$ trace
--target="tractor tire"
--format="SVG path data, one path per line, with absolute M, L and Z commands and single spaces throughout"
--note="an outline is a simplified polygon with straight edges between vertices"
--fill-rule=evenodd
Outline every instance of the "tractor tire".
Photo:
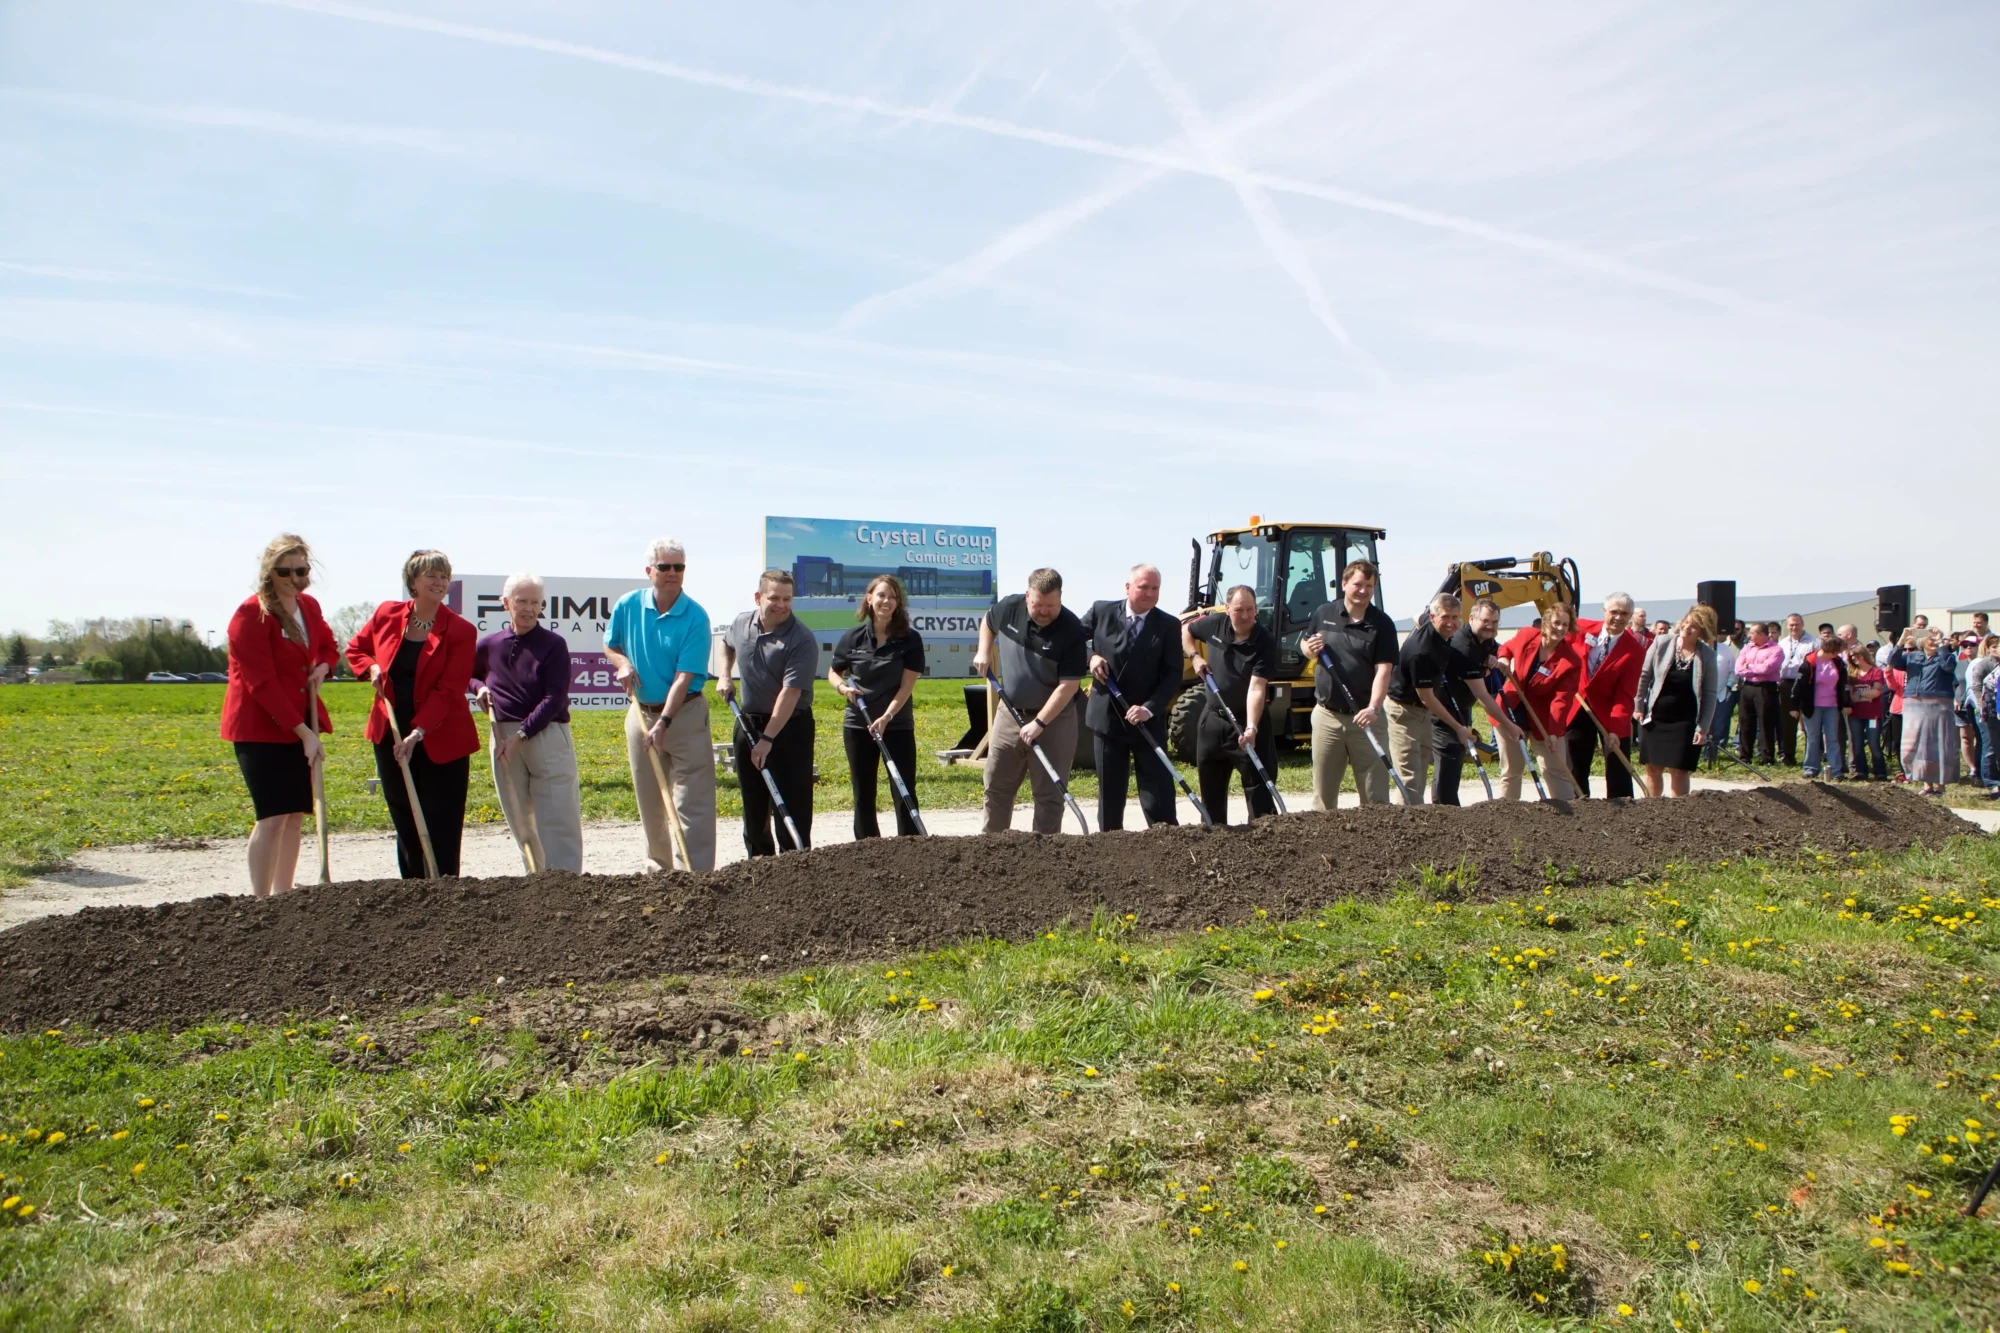
M 1202 717 L 1206 700 L 1205 688 L 1197 683 L 1182 690 L 1170 706 L 1167 734 L 1167 748 L 1172 758 L 1182 763 L 1193 763 L 1196 757 L 1196 732 Z

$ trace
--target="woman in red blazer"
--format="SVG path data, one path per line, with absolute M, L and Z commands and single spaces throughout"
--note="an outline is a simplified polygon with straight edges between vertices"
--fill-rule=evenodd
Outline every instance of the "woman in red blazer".
M 312 768 L 324 760 L 319 734 L 333 730 L 323 703 L 313 717 L 307 715 L 309 686 L 325 681 L 337 661 L 337 646 L 315 599 L 303 593 L 310 581 L 310 553 L 302 537 L 284 533 L 268 544 L 261 558 L 256 591 L 237 608 L 228 627 L 228 677 L 220 724 L 221 738 L 231 741 L 253 803 L 255 822 L 249 843 L 248 862 L 253 893 L 260 898 L 293 889 L 304 813 L 312 807 Z
M 441 551 L 417 551 L 407 559 L 402 576 L 411 601 L 384 602 L 348 644 L 345 656 L 356 675 L 374 683 L 377 696 L 365 733 L 374 746 L 380 785 L 397 831 L 399 869 L 403 878 L 423 878 L 428 872 L 401 771 L 401 760 L 408 761 L 440 875 L 457 876 L 471 756 L 480 746 L 467 701 L 477 635 L 472 624 L 443 604 L 451 582 L 451 563 Z M 403 740 L 399 746 L 391 739 L 388 722 L 391 710 Z
M 1585 682 L 1585 661 L 1574 640 L 1575 618 L 1571 608 L 1558 606 L 1545 613 L 1541 629 L 1524 629 L 1498 652 L 1508 666 L 1508 681 L 1502 692 L 1502 706 L 1522 727 L 1534 747 L 1550 798 L 1572 800 L 1576 790 L 1568 775 L 1566 747 L 1563 739 L 1577 708 L 1576 699 Z M 1520 768 L 1510 763 L 1502 766 L 1507 800 L 1520 798 Z M 1522 709 L 1523 692 L 1531 709 Z

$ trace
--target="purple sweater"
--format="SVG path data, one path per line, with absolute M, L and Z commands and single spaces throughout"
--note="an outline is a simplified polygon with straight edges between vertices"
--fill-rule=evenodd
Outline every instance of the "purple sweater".
M 476 645 L 472 676 L 473 688 L 483 685 L 491 692 L 495 719 L 521 723 L 523 738 L 532 737 L 550 724 L 569 722 L 568 696 L 571 660 L 564 638 L 539 624 L 520 636 L 510 626 L 480 639 Z

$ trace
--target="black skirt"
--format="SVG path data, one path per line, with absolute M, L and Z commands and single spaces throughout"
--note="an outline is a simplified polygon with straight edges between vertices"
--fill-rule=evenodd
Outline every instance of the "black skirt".
M 249 790 L 257 819 L 310 812 L 313 804 L 310 769 L 300 742 L 237 742 L 233 743 L 238 763 Z
M 1666 672 L 1653 706 L 1650 721 L 1640 728 L 1639 745 L 1641 760 L 1646 765 L 1691 772 L 1700 765 L 1701 751 L 1692 741 L 1699 715 L 1699 704 L 1693 688 L 1691 664 L 1683 666 L 1676 663 Z

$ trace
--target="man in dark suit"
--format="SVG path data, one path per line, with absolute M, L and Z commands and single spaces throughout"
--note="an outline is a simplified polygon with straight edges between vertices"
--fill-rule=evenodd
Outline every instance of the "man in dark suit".
M 1085 721 L 1094 734 L 1094 751 L 1099 784 L 1099 830 L 1122 829 L 1129 775 L 1136 771 L 1140 807 L 1148 825 L 1177 823 L 1175 778 L 1151 751 L 1154 744 L 1165 746 L 1169 707 L 1184 682 L 1179 619 L 1157 608 L 1163 578 L 1155 566 L 1140 564 L 1131 569 L 1122 599 L 1095 602 L 1083 620 L 1092 640 L 1090 671 L 1097 684 L 1090 692 Z M 1102 682 L 1114 680 L 1124 700 L 1122 712 Z

